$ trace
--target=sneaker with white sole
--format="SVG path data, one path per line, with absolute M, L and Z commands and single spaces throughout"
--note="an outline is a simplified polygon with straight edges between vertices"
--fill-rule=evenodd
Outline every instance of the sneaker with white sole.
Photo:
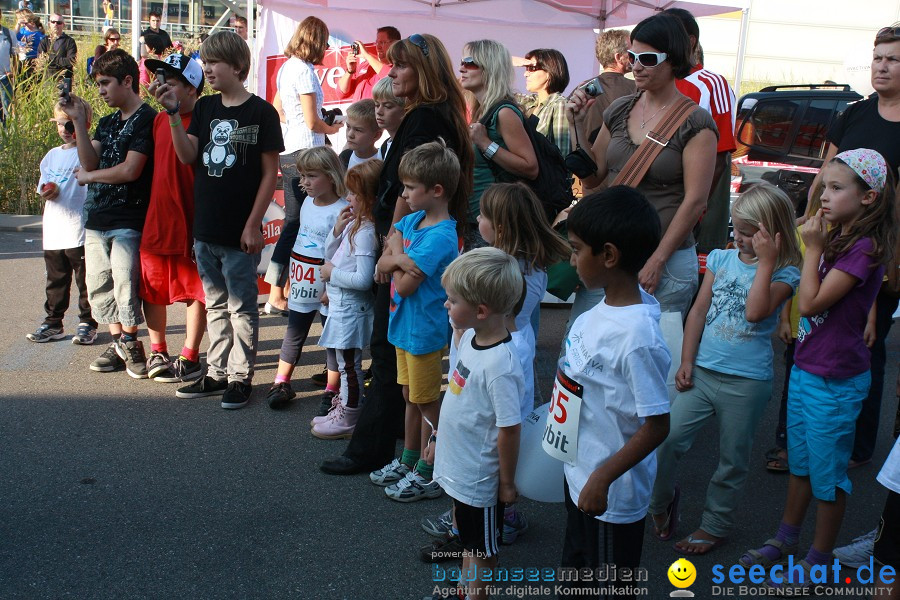
M 445 537 L 452 528 L 452 508 L 436 517 L 424 517 L 420 522 L 422 529 L 431 536 L 438 537 Z
M 163 383 L 171 383 L 192 381 L 201 378 L 203 374 L 202 364 L 198 361 L 192 361 L 181 355 L 177 359 L 171 362 L 168 371 L 156 376 L 154 380 Z
M 214 379 L 208 376 L 202 376 L 189 385 L 177 389 L 175 394 L 177 398 L 186 399 L 200 398 L 218 396 L 222 396 L 226 390 L 228 386 L 227 380 L 220 380 Z
M 236 381 L 229 381 L 220 404 L 222 409 L 240 409 L 248 404 L 252 391 L 252 384 Z
M 400 460 L 395 458 L 392 462 L 377 470 L 370 473 L 370 480 L 376 485 L 383 487 L 388 486 L 401 480 L 411 471 L 410 467 L 400 462 Z
M 71 340 L 74 345 L 93 345 L 97 335 L 97 328 L 88 323 L 82 322 L 77 326 L 76 333 Z
M 25 338 L 33 342 L 43 343 L 55 340 L 59 340 L 64 338 L 65 334 L 62 327 L 55 327 L 44 323 L 33 333 L 26 334 Z
M 112 342 L 101 355 L 90 364 L 89 368 L 94 371 L 99 372 L 110 372 L 118 370 L 124 367 L 125 363 L 119 356 L 116 349 L 116 342 Z
M 442 495 L 443 491 L 439 484 L 435 480 L 427 481 L 417 472 L 412 470 L 405 478 L 394 484 L 385 488 L 385 494 L 391 499 L 396 501 L 405 503 L 425 499 L 433 499 Z
M 139 340 L 124 340 L 124 333 L 114 344 L 118 356 L 124 361 L 127 374 L 131 377 L 137 379 L 144 379 L 148 377 L 147 360 L 142 342 Z
M 147 361 L 147 377 L 150 379 L 154 379 L 165 374 L 168 374 L 170 370 L 171 360 L 168 353 L 152 351 Z
M 833 549 L 833 554 L 842 566 L 856 568 L 869 564 L 869 560 L 873 555 L 875 539 L 878 530 L 874 529 L 865 534 L 854 539 L 850 544 Z

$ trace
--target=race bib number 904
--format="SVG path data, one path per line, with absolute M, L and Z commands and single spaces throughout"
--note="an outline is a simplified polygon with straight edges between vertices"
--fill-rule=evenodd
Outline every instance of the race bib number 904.
M 291 252 L 290 265 L 290 300 L 295 303 L 307 304 L 320 302 L 326 284 L 321 280 L 320 268 L 324 263 L 324 258 L 311 258 Z
M 552 457 L 572 465 L 576 463 L 577 452 L 578 426 L 583 393 L 583 386 L 564 374 L 562 370 L 558 369 L 542 441 L 543 450 Z

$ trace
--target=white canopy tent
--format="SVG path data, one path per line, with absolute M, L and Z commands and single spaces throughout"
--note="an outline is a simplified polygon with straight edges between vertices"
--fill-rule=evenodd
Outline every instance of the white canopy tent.
M 598 70 L 594 53 L 595 30 L 630 26 L 659 11 L 675 7 L 687 9 L 697 17 L 743 10 L 736 76 L 739 82 L 750 0 L 703 0 L 683 1 L 661 0 L 283 0 L 260 0 L 259 37 L 255 54 L 258 95 L 266 97 L 270 94 L 266 84 L 267 62 L 281 55 L 297 24 L 307 16 L 317 16 L 327 23 L 334 38 L 346 44 L 357 39 L 372 41 L 376 28 L 392 24 L 405 36 L 415 33 L 431 33 L 440 38 L 454 59 L 459 56 L 466 41 L 489 38 L 502 41 L 514 55 L 521 55 L 536 47 L 553 47 L 566 56 L 573 83 L 592 77 Z M 252 14 L 252 6 L 248 6 L 248 14 Z M 330 79 L 335 74 L 325 74 Z

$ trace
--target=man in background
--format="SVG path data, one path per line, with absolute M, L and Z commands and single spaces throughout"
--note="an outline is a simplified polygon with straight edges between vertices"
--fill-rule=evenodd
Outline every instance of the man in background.
M 365 47 L 364 43 L 358 40 L 354 41 L 353 48 L 347 57 L 345 74 L 338 81 L 338 88 L 343 99 L 348 99 L 355 101 L 372 97 L 372 89 L 379 80 L 386 77 L 391 67 L 387 62 L 387 51 L 394 42 L 402 39 L 399 32 L 394 26 L 385 26 L 377 29 L 375 45 L 376 55 L 371 55 Z
M 38 47 L 38 57 L 46 55 L 46 72 L 49 78 L 58 79 L 64 77 L 72 78 L 77 54 L 77 46 L 75 40 L 64 32 L 65 22 L 64 18 L 58 13 L 53 13 L 50 17 L 51 33 L 42 39 Z

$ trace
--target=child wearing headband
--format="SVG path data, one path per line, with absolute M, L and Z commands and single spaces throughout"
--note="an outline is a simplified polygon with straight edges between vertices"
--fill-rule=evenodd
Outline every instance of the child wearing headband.
M 810 572 L 815 565 L 829 564 L 852 486 L 846 472 L 854 440 L 856 419 L 870 384 L 870 354 L 863 338 L 868 313 L 874 301 L 895 245 L 894 181 L 884 158 L 872 149 L 858 149 L 840 153 L 823 168 L 822 178 L 825 188 L 821 198 L 821 208 L 801 227 L 800 234 L 806 247 L 797 297 L 801 316 L 794 365 L 791 372 L 787 414 L 788 448 L 791 473 L 785 510 L 777 534 L 758 549 L 748 550 L 739 560 L 746 567 L 759 564 L 767 568 L 796 552 L 801 526 L 811 499 L 815 496 L 818 511 L 813 541 L 805 558 L 798 563 L 803 569 L 792 568 L 773 573 L 766 585 L 776 588 L 810 588 Z

